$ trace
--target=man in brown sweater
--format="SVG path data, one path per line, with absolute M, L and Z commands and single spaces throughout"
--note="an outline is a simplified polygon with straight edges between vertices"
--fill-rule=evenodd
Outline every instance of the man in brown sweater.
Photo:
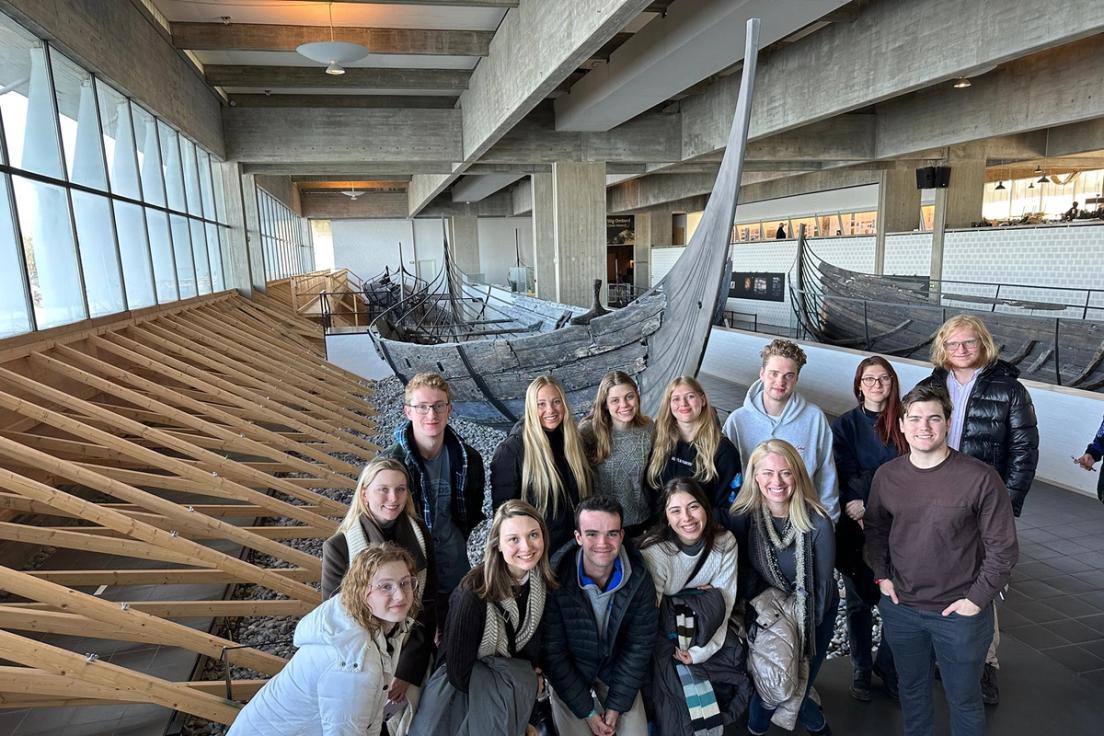
M 952 405 L 943 386 L 919 385 L 902 398 L 904 415 L 899 422 L 911 452 L 881 466 L 875 475 L 864 519 L 866 538 L 865 555 L 882 592 L 883 633 L 897 664 L 905 736 L 927 736 L 933 733 L 933 657 L 939 665 L 952 723 L 951 732 L 959 736 L 983 736 L 985 717 L 979 680 L 993 633 L 993 600 L 1007 583 L 1018 555 L 1014 516 L 1004 483 L 993 467 L 952 449 L 946 444 Z

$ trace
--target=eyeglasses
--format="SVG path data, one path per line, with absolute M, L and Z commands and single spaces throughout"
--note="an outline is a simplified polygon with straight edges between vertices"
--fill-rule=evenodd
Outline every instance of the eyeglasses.
M 950 352 L 958 352 L 963 349 L 968 352 L 974 351 L 978 346 L 981 341 L 977 338 L 970 339 L 959 341 L 946 341 L 942 344 L 946 350 Z
M 862 384 L 869 387 L 874 385 L 876 383 L 882 386 L 889 385 L 892 380 L 890 376 L 886 375 L 880 376 L 864 376 L 860 379 Z
M 438 402 L 433 404 L 407 404 L 407 406 L 414 410 L 419 415 L 425 416 L 431 412 L 438 415 L 444 413 L 450 405 L 448 402 Z
M 389 581 L 369 586 L 371 591 L 379 592 L 388 597 L 393 597 L 397 590 L 401 590 L 405 596 L 408 591 L 412 594 L 416 594 L 419 588 L 419 584 L 417 578 L 413 577 L 408 577 L 396 582 Z

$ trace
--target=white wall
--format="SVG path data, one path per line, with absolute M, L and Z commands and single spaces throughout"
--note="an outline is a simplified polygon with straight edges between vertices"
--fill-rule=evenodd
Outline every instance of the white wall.
M 400 264 L 399 243 L 402 244 L 403 259 L 407 261 L 406 267 L 412 270 L 413 246 L 414 235 L 411 219 L 395 220 L 332 220 L 332 237 L 335 268 L 348 268 L 363 279 L 371 279 L 386 268 L 396 272 Z
M 480 218 L 477 223 L 479 241 L 480 269 L 488 283 L 504 285 L 508 284 L 509 268 L 516 266 L 515 233 L 521 250 L 521 259 L 524 266 L 534 267 L 532 221 L 531 217 L 509 217 L 507 218 Z
M 1104 407 L 1104 395 L 1029 381 L 1023 381 L 1032 396 L 1039 423 L 1040 439 L 1040 459 L 1037 476 L 1042 480 L 1095 498 L 1097 474 L 1085 472 L 1073 464 L 1070 456 L 1079 456 L 1099 426 Z M 799 391 L 831 415 L 838 415 L 856 405 L 851 390 L 855 366 L 868 353 L 814 343 L 798 341 L 808 356 L 808 363 L 801 371 Z M 769 339 L 764 335 L 714 327 L 700 371 L 747 386 L 757 379 L 760 364 L 759 352 Z M 905 391 L 931 373 L 931 365 L 925 362 L 890 357 Z

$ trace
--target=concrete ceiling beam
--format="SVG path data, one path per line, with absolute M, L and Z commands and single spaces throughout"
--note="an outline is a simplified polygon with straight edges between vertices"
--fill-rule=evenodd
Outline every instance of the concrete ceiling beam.
M 475 69 L 462 96 L 464 155 L 455 175 L 414 177 L 409 194 L 409 214 L 416 215 L 462 173 L 466 164 L 476 161 L 504 135 L 527 115 L 578 67 L 650 4 L 648 0 L 543 0 L 539 2 L 525 2 L 506 13 L 491 43 L 490 52 Z
M 346 3 L 377 4 L 385 5 L 390 4 L 437 6 L 473 7 L 484 7 L 508 9 L 517 7 L 521 0 L 332 0 L 333 2 Z M 289 0 L 294 3 L 302 0 Z
M 354 200 L 337 192 L 301 192 L 300 200 L 304 217 L 316 219 L 404 219 L 408 217 L 405 193 L 367 192 Z M 422 217 L 473 216 L 482 217 L 503 217 L 512 215 L 512 198 L 510 192 L 504 191 L 472 203 L 452 203 L 442 198 L 430 204 L 422 213 Z
M 175 46 L 180 49 L 201 50 L 295 51 L 301 44 L 333 40 L 360 44 L 376 54 L 486 56 L 493 31 L 408 29 L 402 28 L 336 27 L 332 29 L 322 26 L 288 25 L 267 24 L 172 22 L 170 28 Z
M 376 89 L 401 89 L 461 91 L 467 88 L 470 72 L 466 70 L 434 69 L 405 69 L 348 67 L 344 75 L 337 76 L 326 74 L 324 65 L 304 67 L 292 66 L 225 65 L 206 65 L 205 70 L 206 79 L 209 85 L 227 87 L 279 88 Z
M 393 162 L 442 161 L 459 160 L 463 153 L 458 110 L 409 110 L 277 108 L 238 109 L 231 108 L 224 111 L 224 131 L 228 158 L 243 162 L 287 165 L 300 163 L 345 165 L 359 161 Z M 331 173 L 327 171 L 313 171 L 309 173 Z
M 504 189 L 520 179 L 527 177 L 524 173 L 500 174 L 473 175 L 467 174 L 454 184 L 451 191 L 451 200 L 455 203 L 478 202 Z
M 230 107 L 323 107 L 384 108 L 447 109 L 455 107 L 457 98 L 453 96 L 439 95 L 410 96 L 406 95 L 327 94 L 232 94 L 228 95 Z
M 297 163 L 280 162 L 274 163 L 246 163 L 241 165 L 243 174 L 256 174 L 284 175 L 294 177 L 324 177 L 328 179 L 339 178 L 377 179 L 403 178 L 408 181 L 412 174 L 446 173 L 452 170 L 452 162 L 444 161 L 404 162 L 386 161 L 340 162 L 342 163 L 313 161 Z

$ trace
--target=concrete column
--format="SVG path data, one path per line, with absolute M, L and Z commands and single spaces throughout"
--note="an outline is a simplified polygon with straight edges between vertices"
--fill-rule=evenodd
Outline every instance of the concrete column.
M 883 170 L 880 175 L 875 248 L 875 273 L 884 274 L 886 239 L 887 233 L 898 232 L 910 232 L 918 227 L 920 212 L 920 190 L 916 188 L 915 173 L 912 168 Z
M 589 307 L 592 301 L 592 280 L 606 278 L 606 163 L 554 162 L 552 174 L 552 198 L 554 213 L 555 266 L 557 285 L 557 301 L 578 306 Z M 606 288 L 604 284 L 601 298 L 605 298 Z
M 263 244 L 261 234 L 260 216 L 256 186 L 255 175 L 247 174 L 240 177 L 240 188 L 242 205 L 244 216 L 246 250 L 248 257 L 248 269 L 249 277 L 252 288 L 262 292 L 266 291 L 267 282 L 265 272 Z
M 539 299 L 556 300 L 557 278 L 555 268 L 554 215 L 552 203 L 552 173 L 538 173 L 530 175 L 532 204 L 532 219 L 534 258 L 534 272 L 536 295 Z
M 974 222 L 981 221 L 985 179 L 985 159 L 952 159 L 949 187 L 936 190 L 931 257 L 930 278 L 941 279 L 942 275 L 946 229 L 971 227 Z M 939 290 L 937 283 L 932 285 L 932 293 L 937 294 Z
M 664 209 L 639 211 L 635 213 L 636 239 L 634 249 L 634 285 L 638 288 L 650 288 L 650 264 L 652 248 L 671 245 L 673 238 L 673 227 L 672 212 Z
M 225 210 L 229 229 L 223 232 L 225 236 L 222 242 L 222 263 L 226 288 L 235 288 L 239 293 L 248 298 L 252 296 L 252 281 L 250 277 L 250 265 L 246 237 L 246 228 L 242 189 L 241 166 L 234 161 L 217 165 L 216 175 L 221 176 L 225 195 Z
M 448 217 L 448 233 L 450 256 L 455 266 L 468 275 L 481 273 L 479 255 L 478 226 L 478 218 L 473 215 L 460 215 Z

